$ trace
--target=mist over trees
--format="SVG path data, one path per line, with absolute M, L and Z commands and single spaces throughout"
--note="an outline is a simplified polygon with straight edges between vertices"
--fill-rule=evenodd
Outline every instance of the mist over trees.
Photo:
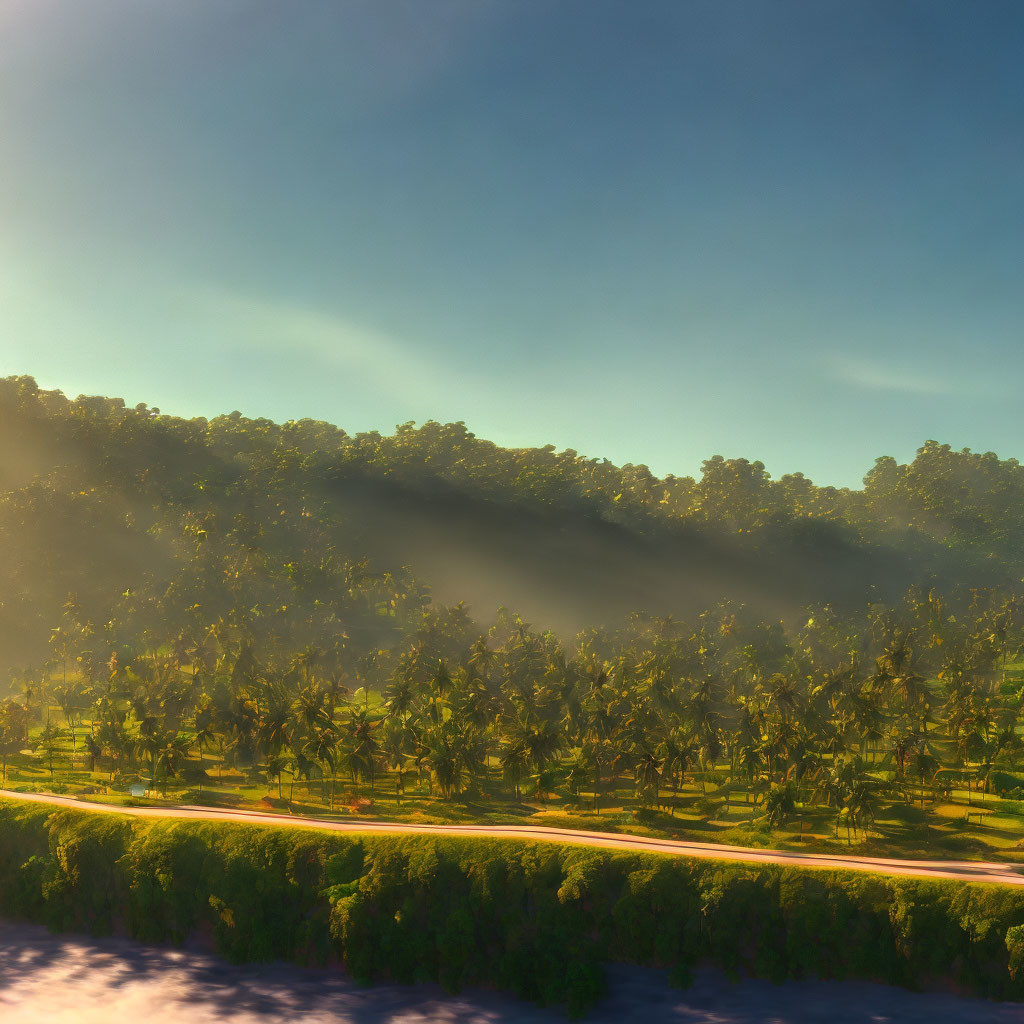
M 391 646 L 402 633 L 402 622 L 432 600 L 466 603 L 481 620 L 507 606 L 568 638 L 581 628 L 622 623 L 630 613 L 694 615 L 727 597 L 772 620 L 799 617 L 804 605 L 827 602 L 842 610 L 899 598 L 912 583 L 949 588 L 1014 583 L 1024 574 L 1024 474 L 1017 462 L 927 442 L 909 466 L 880 457 L 859 490 L 818 487 L 799 473 L 772 480 L 761 463 L 715 456 L 704 463 L 702 477 L 655 477 L 645 466 L 620 466 L 553 448 L 505 449 L 475 437 L 463 424 L 401 424 L 393 435 L 347 434 L 332 424 L 309 420 L 279 424 L 234 413 L 210 419 L 182 419 L 110 398 L 83 396 L 73 400 L 20 376 L 0 381 L 0 539 L 0 650 L 6 666 L 38 665 L 50 655 L 50 638 L 69 600 L 106 649 L 222 625 L 298 646 L 342 632 L 366 648 Z

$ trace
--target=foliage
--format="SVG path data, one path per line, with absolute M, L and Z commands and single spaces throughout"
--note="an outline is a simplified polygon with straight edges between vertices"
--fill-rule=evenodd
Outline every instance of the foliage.
M 502 449 L 453 424 L 400 425 L 393 436 L 349 435 L 328 423 L 251 420 L 239 414 L 187 421 L 111 399 L 43 392 L 29 377 L 0 381 L 4 452 L 0 465 L 0 651 L 13 668 L 10 699 L 0 702 L 0 760 L 50 788 L 140 782 L 154 792 L 209 785 L 212 764 L 289 804 L 296 788 L 332 811 L 410 790 L 465 809 L 486 802 L 519 814 L 525 801 L 569 800 L 587 814 L 632 802 L 643 821 L 683 812 L 744 819 L 751 834 L 815 812 L 850 843 L 876 833 L 883 813 L 967 787 L 967 794 L 1021 794 L 1021 675 L 1015 663 L 1024 645 L 1024 606 L 1012 586 L 1024 570 L 1023 470 L 1015 463 L 928 442 L 907 467 L 881 458 L 860 492 L 819 488 L 799 475 L 772 480 L 761 463 L 712 457 L 698 480 L 667 477 L 551 449 Z M 438 570 L 435 541 L 454 565 L 447 589 L 493 579 L 503 598 L 522 574 L 533 582 L 526 597 L 567 609 L 584 592 L 592 598 L 582 631 L 547 629 L 506 608 L 475 618 L 465 603 L 437 603 L 427 582 Z M 491 559 L 486 574 L 463 568 L 464 542 Z M 614 619 L 635 598 L 649 610 Z
M 496 602 L 538 608 L 563 631 L 619 621 L 637 607 L 658 615 L 695 613 L 724 594 L 772 616 L 812 602 L 851 608 L 870 598 L 892 601 L 912 583 L 978 586 L 1019 581 L 1024 569 L 1024 470 L 1014 461 L 927 442 L 908 466 L 880 457 L 860 491 L 816 486 L 799 473 L 772 480 L 760 462 L 712 456 L 699 477 L 656 477 L 645 465 L 618 465 L 554 448 L 506 449 L 474 436 L 462 423 L 401 424 L 393 435 L 349 434 L 333 425 L 306 419 L 280 424 L 239 414 L 185 420 L 116 399 L 43 391 L 30 376 L 0 379 L 0 421 L 4 434 L 0 484 L 0 652 L 17 669 L 51 659 L 63 676 L 86 654 L 94 671 L 118 651 L 146 646 L 146 638 L 195 644 L 211 629 L 327 656 L 344 634 L 348 653 L 363 659 L 391 647 L 440 583 L 488 613 Z M 498 572 L 507 578 L 501 588 L 482 584 Z
M 1024 893 L 1013 887 L 685 859 L 511 840 L 314 834 L 299 829 L 125 818 L 0 801 L 0 913 L 103 934 L 114 928 L 147 941 L 181 942 L 193 935 L 212 935 L 216 950 L 236 961 L 280 959 L 319 964 L 337 956 L 357 979 L 438 980 L 453 992 L 470 983 L 495 985 L 543 1003 L 565 1003 L 574 1014 L 585 1011 L 603 992 L 602 963 L 612 960 L 666 967 L 683 980 L 699 959 L 778 980 L 791 976 L 855 977 L 911 985 L 947 980 L 998 999 L 1024 996 L 1020 967 L 1024 953 Z

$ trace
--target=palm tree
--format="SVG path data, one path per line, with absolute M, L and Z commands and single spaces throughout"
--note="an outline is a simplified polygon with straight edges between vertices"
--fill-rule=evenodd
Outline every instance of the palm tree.
M 781 672 L 776 672 L 769 679 L 765 685 L 764 689 L 767 696 L 769 705 L 775 708 L 783 722 L 788 722 L 799 701 L 799 693 L 796 683 L 791 676 Z
M 913 635 L 909 629 L 903 628 L 892 631 L 876 663 L 876 678 L 881 685 L 888 685 L 894 694 L 901 696 L 904 707 L 910 712 L 922 712 L 922 705 L 929 700 L 930 695 L 925 685 L 925 678 L 917 668 L 917 660 L 913 647 Z M 922 718 L 922 732 L 927 727 Z
M 436 668 L 429 681 L 429 687 L 432 692 L 434 701 L 443 701 L 448 697 L 453 687 L 453 680 L 443 659 L 438 659 Z
M 157 721 L 153 718 L 146 718 L 140 724 L 140 732 L 134 743 L 137 756 L 148 758 L 150 763 L 151 777 L 151 783 L 155 788 L 157 781 L 157 763 L 163 744 L 163 735 L 159 730 Z
M 309 796 L 309 783 L 315 763 L 307 757 L 302 748 L 293 751 L 293 755 L 289 764 L 289 771 L 291 776 L 288 801 L 290 807 L 294 792 L 294 786 L 297 779 L 305 780 L 307 796 Z
M 486 637 L 478 636 L 470 645 L 467 657 L 467 663 L 472 670 L 474 677 L 486 682 L 490 678 L 498 659 L 498 653 L 488 646 Z
M 432 738 L 427 759 L 431 773 L 431 778 L 441 792 L 443 799 L 448 800 L 461 791 L 462 775 L 458 754 L 443 734 L 436 732 Z
M 365 709 L 352 712 L 344 732 L 344 744 L 343 763 L 350 773 L 354 782 L 360 777 L 369 778 L 372 794 L 375 784 L 375 767 L 380 751 L 379 746 L 374 736 L 374 724 L 369 718 Z
M 385 766 L 396 773 L 395 783 L 396 793 L 396 800 L 400 805 L 404 792 L 404 775 L 407 763 L 411 753 L 415 736 L 407 725 L 397 717 L 389 715 L 385 720 L 381 745 Z
M 796 812 L 796 788 L 793 782 L 787 782 L 771 787 L 765 798 L 764 805 L 764 814 L 769 825 L 773 828 L 780 828 Z
M 848 815 L 848 822 L 852 823 L 855 833 L 859 824 L 863 822 L 865 827 L 875 819 L 880 802 L 881 795 L 886 786 L 881 782 L 865 773 L 856 778 L 844 805 Z
M 506 731 L 510 743 L 523 748 L 528 754 L 535 771 L 541 773 L 552 759 L 558 754 L 562 747 L 563 737 L 556 723 L 548 720 L 529 722 L 517 716 Z
M 653 796 L 654 803 L 658 802 L 659 787 L 664 760 L 651 751 L 647 746 L 639 751 L 634 768 L 634 773 L 637 795 L 642 806 L 646 806 Z
M 268 783 L 272 780 L 276 780 L 279 799 L 283 799 L 282 783 L 281 776 L 288 766 L 288 759 L 278 754 L 273 754 L 268 757 L 266 765 L 266 772 Z
M 42 688 L 41 684 L 32 679 L 32 670 L 26 669 L 23 673 L 19 687 L 20 697 L 20 702 L 26 709 L 31 720 L 35 720 L 36 716 L 33 713 L 34 707 L 40 699 Z
M 523 780 L 529 776 L 530 764 L 530 755 L 527 747 L 521 742 L 512 741 L 507 746 L 501 758 L 501 764 L 502 776 L 506 784 L 512 787 L 516 801 L 520 799 L 520 788 Z
M 700 744 L 698 750 L 698 757 L 701 768 L 701 778 L 702 792 L 706 793 L 706 778 L 709 770 L 714 768 L 722 752 L 721 738 L 716 730 L 707 730 L 700 738 Z
M 101 751 L 105 751 L 110 760 L 109 767 L 110 780 L 112 780 L 115 763 L 119 764 L 129 756 L 133 748 L 133 742 L 126 732 L 124 724 L 111 707 L 105 707 L 103 711 L 95 738 Z
M 593 787 L 593 810 L 598 811 L 604 779 L 616 761 L 609 741 L 589 740 L 583 745 L 582 756 L 589 766 Z
M 94 734 L 87 734 L 84 740 L 84 746 L 89 759 L 89 773 L 95 772 L 97 759 L 102 754 L 102 749 Z
M 317 685 L 311 684 L 299 690 L 293 703 L 292 712 L 294 718 L 295 728 L 299 734 L 308 736 L 326 727 L 332 723 L 332 719 L 328 709 L 328 697 L 325 691 Z
M 395 676 L 387 686 L 384 693 L 384 702 L 389 716 L 396 716 L 403 721 L 407 719 L 414 707 L 416 702 L 415 691 L 413 683 L 403 676 Z
M 673 728 L 657 747 L 657 754 L 662 760 L 662 770 L 663 782 L 667 782 L 672 790 L 673 797 L 670 813 L 674 815 L 679 790 L 685 782 L 685 774 L 696 762 L 696 752 L 692 744 L 679 728 Z
M 859 823 L 873 820 L 882 793 L 889 787 L 868 772 L 862 758 L 856 755 L 851 757 L 837 758 L 823 768 L 818 780 L 818 793 L 824 796 L 828 805 L 837 808 L 837 832 L 840 821 L 845 819 L 847 827 L 847 837 L 849 845 L 851 828 L 855 833 Z
M 47 761 L 52 783 L 54 778 L 54 757 L 60 746 L 60 741 L 64 734 L 62 729 L 52 723 L 48 722 L 37 738 L 36 746 L 44 755 Z
M 567 765 L 566 782 L 570 792 L 575 799 L 579 799 L 581 789 L 589 777 L 589 766 L 580 748 L 573 748 Z
M 329 772 L 331 781 L 329 807 L 333 811 L 334 805 L 335 773 L 338 761 L 338 737 L 335 724 L 326 722 L 315 726 L 309 734 L 301 752 L 314 764 L 319 767 L 321 776 L 321 798 L 327 803 L 327 781 Z
M 75 718 L 82 690 L 81 682 L 73 680 L 69 685 L 66 681 L 66 666 L 65 668 L 65 682 L 53 688 L 53 694 L 63 714 L 67 728 L 72 739 L 73 753 L 77 751 Z
M 22 749 L 27 741 L 29 712 L 25 706 L 14 700 L 8 700 L 0 704 L 0 755 L 3 765 L 3 785 L 6 786 L 8 757 Z
M 168 778 L 177 776 L 179 771 L 187 760 L 188 744 L 186 737 L 169 730 L 160 737 L 159 746 L 154 763 L 154 770 L 158 765 L 163 771 L 162 789 L 165 797 Z
M 926 740 L 922 739 L 911 753 L 909 760 L 909 767 L 918 780 L 921 805 L 923 809 L 925 796 L 925 779 L 933 779 L 941 764 L 932 747 Z
M 67 666 L 68 660 L 71 655 L 74 642 L 73 629 L 67 624 L 63 624 L 52 629 L 50 640 L 50 645 L 53 652 L 53 660 L 51 664 L 60 665 L 62 677 L 62 687 L 67 688 Z
M 727 793 L 727 803 L 730 798 L 732 789 L 738 788 L 735 779 L 743 779 L 744 802 L 748 804 L 753 796 L 752 820 L 760 795 L 769 784 L 769 776 L 766 769 L 765 742 L 751 738 L 736 751 L 736 770 L 732 780 L 733 784 Z
M 195 731 L 194 739 L 199 753 L 199 763 L 202 768 L 204 757 L 204 749 L 217 741 L 217 734 L 215 726 L 216 722 L 216 710 L 207 695 L 196 709 L 193 716 L 193 724 Z
M 324 662 L 326 652 L 321 647 L 311 643 L 302 648 L 295 656 L 292 661 L 292 668 L 299 673 L 307 686 L 311 684 L 317 671 Z
M 292 703 L 287 693 L 276 685 L 268 688 L 264 710 L 258 728 L 260 743 L 270 757 L 277 756 L 290 743 L 293 718 Z

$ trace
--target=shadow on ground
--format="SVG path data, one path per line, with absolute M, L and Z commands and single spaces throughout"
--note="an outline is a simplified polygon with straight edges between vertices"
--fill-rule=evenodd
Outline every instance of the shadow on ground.
M 124 940 L 53 936 L 38 927 L 0 923 L 0 1019 L 6 1024 L 115 1024 L 144 1021 L 148 1024 L 292 1024 L 553 1024 L 567 1020 L 558 1009 L 540 1009 L 491 992 L 471 991 L 452 998 L 436 986 L 360 988 L 336 971 L 301 969 L 284 965 L 229 966 L 206 954 L 145 946 Z M 1024 1006 L 917 993 L 877 985 L 841 982 L 792 982 L 778 986 L 750 979 L 734 985 L 715 971 L 698 971 L 693 988 L 683 992 L 668 986 L 664 971 L 614 966 L 609 969 L 610 996 L 587 1018 L 595 1024 L 626 1022 L 697 1024 L 974 1024 L 1018 1024 L 1024 1017 Z

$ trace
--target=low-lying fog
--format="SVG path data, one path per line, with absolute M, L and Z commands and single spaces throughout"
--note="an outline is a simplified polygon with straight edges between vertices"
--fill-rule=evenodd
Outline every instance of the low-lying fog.
M 487 992 L 471 991 L 452 998 L 435 986 L 408 987 L 388 985 L 360 989 L 336 972 L 275 965 L 235 967 L 196 952 L 147 947 L 127 941 L 49 935 L 39 927 L 0 923 L 0 1019 L 6 1024 L 137 1024 L 329 1024 L 531 1024 L 565 1024 L 566 1016 L 558 1009 L 544 1010 Z M 616 966 L 610 970 L 611 994 L 587 1019 L 594 1024 L 629 1022 L 693 1024 L 820 1024 L 1018 1024 L 1024 1017 L 1024 1007 L 858 983 L 790 982 L 779 986 L 752 980 L 733 985 L 716 971 L 699 971 L 694 987 L 684 992 L 669 987 L 664 972 Z

